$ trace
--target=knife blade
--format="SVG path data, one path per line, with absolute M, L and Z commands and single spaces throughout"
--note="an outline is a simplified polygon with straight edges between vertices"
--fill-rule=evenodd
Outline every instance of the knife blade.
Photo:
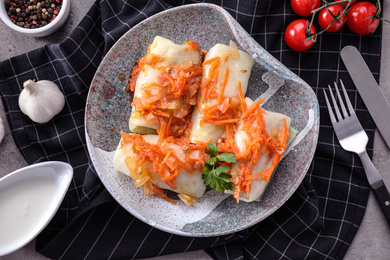
M 345 46 L 341 52 L 341 57 L 357 89 L 373 119 L 378 129 L 385 141 L 388 147 L 390 148 L 390 122 L 389 118 L 390 114 L 390 105 L 380 89 L 378 84 L 359 51 L 355 46 Z

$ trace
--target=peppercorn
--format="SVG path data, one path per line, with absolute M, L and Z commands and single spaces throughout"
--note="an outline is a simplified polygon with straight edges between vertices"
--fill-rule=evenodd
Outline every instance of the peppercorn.
M 42 27 L 48 24 L 56 18 L 61 9 L 62 5 L 62 0 L 5 0 L 4 2 L 7 14 L 12 22 L 17 25 L 24 28 L 28 29 L 32 29 Z

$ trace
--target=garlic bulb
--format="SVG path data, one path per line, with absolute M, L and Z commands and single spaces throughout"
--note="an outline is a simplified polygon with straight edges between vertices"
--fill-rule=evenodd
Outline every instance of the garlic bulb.
M 5 132 L 4 124 L 1 117 L 0 118 L 0 144 L 3 138 L 4 138 Z
M 46 80 L 42 80 L 35 82 L 32 80 L 28 80 L 23 83 L 24 88 L 21 92 L 19 98 L 19 106 L 21 110 L 25 115 L 29 116 L 32 121 L 39 123 L 45 123 L 52 119 L 56 115 L 62 110 L 65 104 L 65 98 L 63 94 L 55 83 L 51 81 Z

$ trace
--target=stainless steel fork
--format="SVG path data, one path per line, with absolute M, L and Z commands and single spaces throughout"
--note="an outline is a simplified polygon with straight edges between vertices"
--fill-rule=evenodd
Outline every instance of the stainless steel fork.
M 324 88 L 324 93 L 331 121 L 340 144 L 343 149 L 358 154 L 362 162 L 369 183 L 378 201 L 388 223 L 390 226 L 390 194 L 383 181 L 379 173 L 366 152 L 366 146 L 368 142 L 368 137 L 361 125 L 356 115 L 348 96 L 342 81 L 340 81 L 347 107 L 345 106 L 336 83 L 334 83 L 338 100 L 341 108 L 342 114 L 341 113 L 335 97 L 334 96 L 331 88 L 328 84 L 329 91 L 336 116 L 334 115 L 327 95 Z

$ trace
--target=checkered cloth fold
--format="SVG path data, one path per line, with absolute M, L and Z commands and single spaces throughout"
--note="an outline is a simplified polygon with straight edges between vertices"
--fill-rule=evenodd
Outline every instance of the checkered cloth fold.
M 377 80 L 379 79 L 381 42 L 381 26 L 373 35 L 361 36 L 351 33 L 347 27 L 336 33 L 326 33 L 319 36 L 317 42 L 310 50 L 300 53 L 289 50 L 284 41 L 284 32 L 288 24 L 299 17 L 292 10 L 289 0 L 243 0 L 206 1 L 222 6 L 269 52 L 308 83 L 316 93 L 320 104 L 321 124 L 318 144 L 314 159 L 305 179 L 291 198 L 275 213 L 257 225 L 237 233 L 220 237 L 202 238 L 181 237 L 155 229 L 132 216 L 115 201 L 103 186 L 96 174 L 89 158 L 85 140 L 84 123 L 84 108 L 91 80 L 103 57 L 114 43 L 127 31 L 145 18 L 171 7 L 191 3 L 196 1 L 152 0 L 147 1 L 137 0 L 97 0 L 89 12 L 73 32 L 62 43 L 49 45 L 2 62 L 0 66 L 0 91 L 14 139 L 23 156 L 29 164 L 50 160 L 68 161 L 74 168 L 74 177 L 69 190 L 57 214 L 48 226 L 37 238 L 36 250 L 45 256 L 55 259 L 126 259 L 150 257 L 200 249 L 205 249 L 214 259 L 342 259 L 354 237 L 363 217 L 369 192 L 368 185 L 360 162 L 355 155 L 346 152 L 340 147 L 332 129 L 321 90 L 334 81 L 343 80 L 358 116 L 370 139 L 367 152 L 372 153 L 374 130 L 375 125 L 356 91 L 339 55 L 341 49 L 347 45 L 354 45 L 360 50 Z M 47 124 L 36 124 L 20 112 L 17 99 L 26 79 L 40 80 L 45 79 L 54 81 L 66 95 L 66 104 L 64 110 Z

